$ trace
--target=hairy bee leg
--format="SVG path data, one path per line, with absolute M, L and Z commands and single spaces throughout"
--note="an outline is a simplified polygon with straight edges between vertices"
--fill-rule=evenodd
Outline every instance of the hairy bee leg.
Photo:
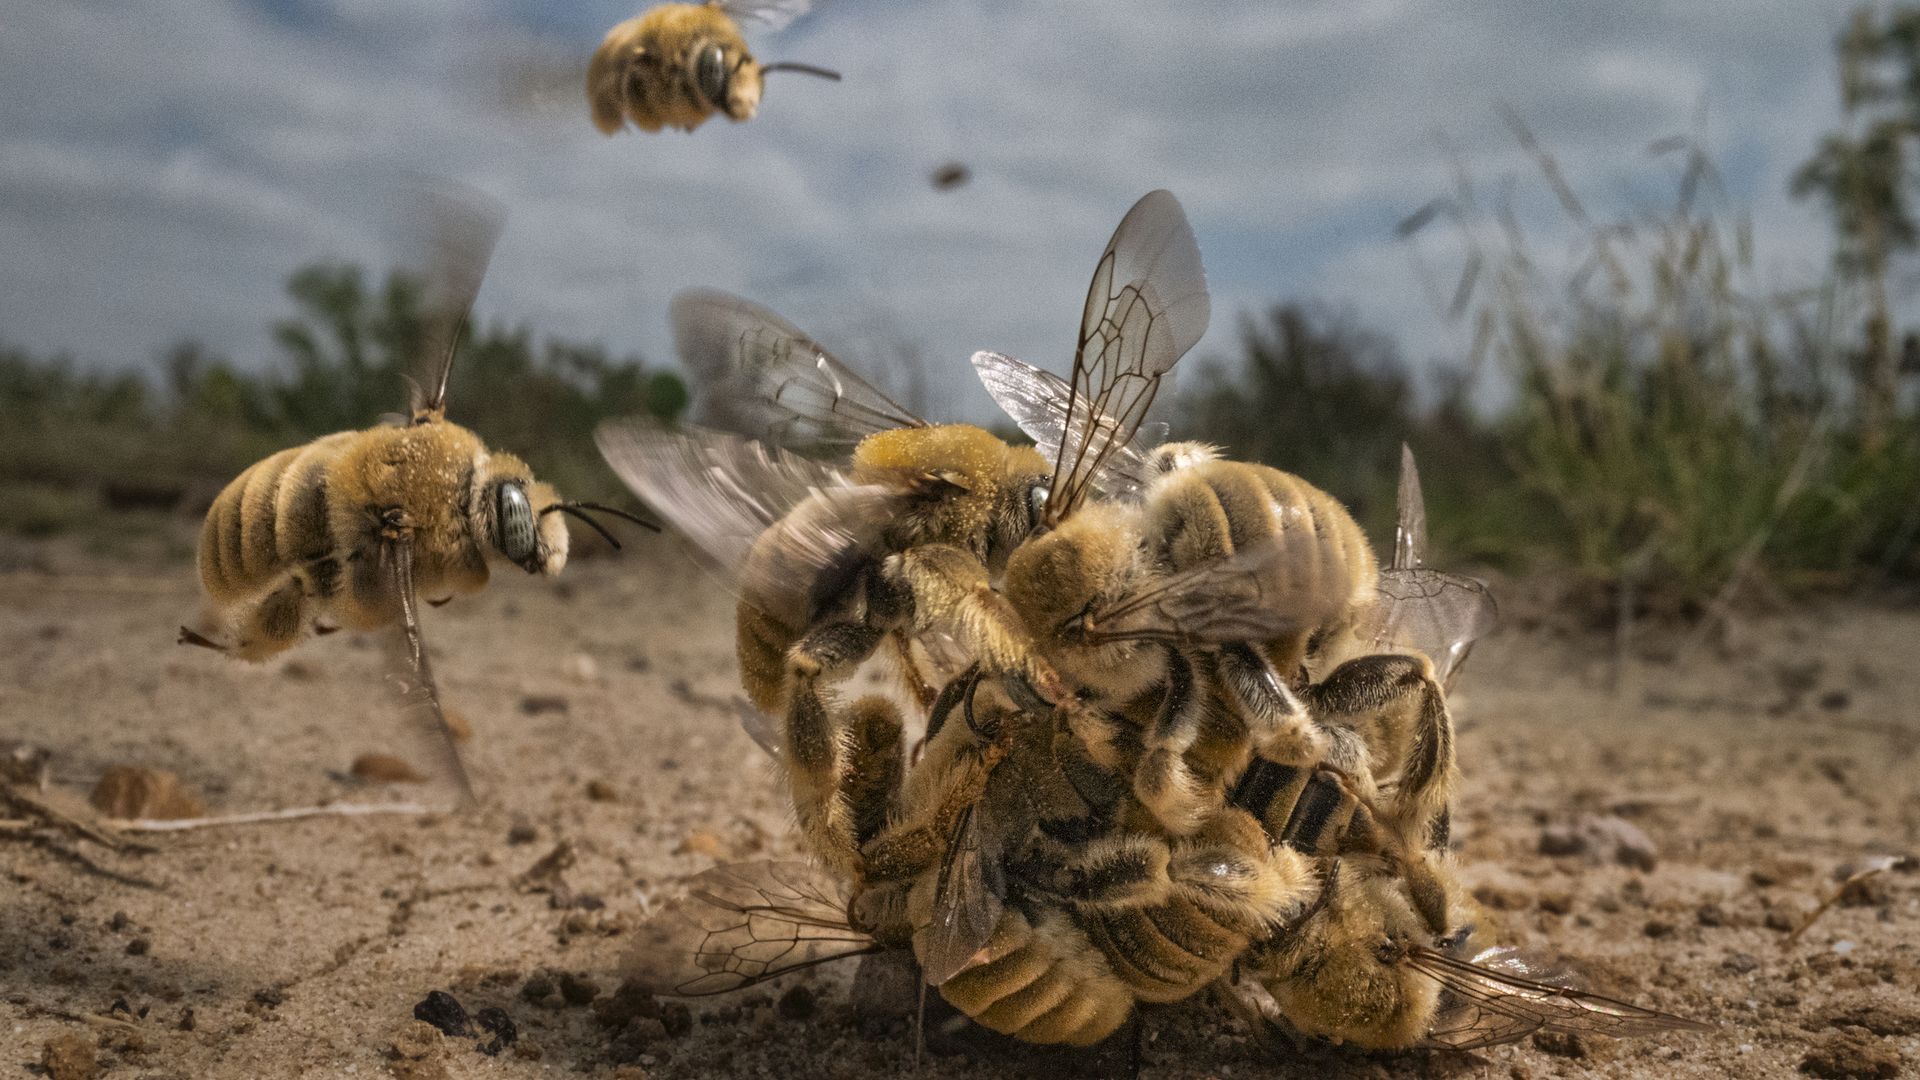
M 858 880 L 860 863 L 853 809 L 846 794 L 849 734 L 834 718 L 830 699 L 813 678 L 794 679 L 785 728 L 784 761 L 796 820 L 808 850 L 834 870 Z
M 1190 768 L 1185 756 L 1197 740 L 1207 704 L 1194 693 L 1194 668 L 1186 658 L 1175 652 L 1169 656 L 1167 679 L 1155 724 L 1143 746 L 1132 778 L 1135 795 L 1171 835 L 1180 836 L 1194 831 L 1215 799 Z M 1109 751 L 1108 757 L 1120 756 Z
M 1372 769 L 1348 770 L 1350 775 L 1397 774 L 1397 784 L 1384 804 L 1387 815 L 1402 833 L 1429 842 L 1439 831 L 1436 823 L 1448 805 L 1455 774 L 1452 722 L 1441 689 L 1434 680 L 1430 660 L 1421 656 L 1377 655 L 1349 660 L 1309 690 L 1310 710 L 1325 728 L 1351 731 L 1370 753 Z
M 1231 806 L 1215 809 L 1193 836 L 1175 842 L 1167 874 L 1178 890 L 1225 924 L 1252 933 L 1283 922 L 1305 908 L 1319 889 L 1319 880 L 1308 860 L 1293 848 L 1271 846 L 1262 825 L 1246 810 Z
M 890 635 L 889 639 L 896 652 L 902 683 L 923 710 L 930 710 L 940 695 L 940 691 L 933 688 L 922 674 L 912 653 L 910 640 L 904 632 L 896 628 Z
M 1173 855 L 1166 842 L 1149 834 L 1117 832 L 1072 847 L 1056 843 L 1044 844 L 1029 864 L 1021 869 L 1021 878 L 1064 904 L 1088 910 L 1120 910 L 1164 903 L 1170 892 L 1169 863 Z
M 179 627 L 176 644 L 196 646 L 223 653 L 227 652 L 227 647 L 183 625 Z
M 1226 691 L 1230 702 L 1247 725 L 1255 747 L 1264 757 L 1285 763 L 1301 764 L 1324 759 L 1329 751 L 1330 736 L 1315 721 L 1304 704 L 1267 659 L 1245 644 L 1228 644 L 1219 650 L 1216 665 L 1220 684 Z
M 887 635 L 885 630 L 859 622 L 836 620 L 819 625 L 810 630 L 788 651 L 787 664 L 789 678 L 802 681 L 828 679 L 862 663 L 872 655 Z
M 244 616 L 236 628 L 231 654 L 245 660 L 260 661 L 284 651 L 298 642 L 306 631 L 308 602 L 304 588 L 300 580 L 295 576 L 258 601 Z
M 871 696 L 856 700 L 847 712 L 849 763 L 843 782 L 844 793 L 851 813 L 855 842 L 863 844 L 884 829 L 897 803 L 903 777 L 902 739 L 903 725 L 897 706 L 886 698 Z
M 1042 697 L 1056 703 L 1068 698 L 1068 690 L 1052 666 L 1038 655 L 1030 633 L 1018 613 L 1001 594 L 992 588 L 986 567 L 973 554 L 952 545 L 928 544 L 888 557 L 881 576 L 909 595 L 913 626 L 919 630 L 946 628 L 989 673 L 1015 673 L 1023 676 Z

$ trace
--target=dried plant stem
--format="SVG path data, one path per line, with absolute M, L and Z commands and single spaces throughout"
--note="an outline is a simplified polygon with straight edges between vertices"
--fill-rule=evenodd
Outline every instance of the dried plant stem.
M 337 804 L 181 819 L 120 819 L 103 822 L 110 827 L 129 832 L 171 832 L 241 825 L 272 823 L 318 817 L 350 817 L 384 815 L 424 815 L 450 812 L 449 808 L 415 803 L 389 803 L 385 804 Z

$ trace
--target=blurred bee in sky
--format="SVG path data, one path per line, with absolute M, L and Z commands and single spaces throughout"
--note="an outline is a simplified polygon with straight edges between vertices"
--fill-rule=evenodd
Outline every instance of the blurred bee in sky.
M 761 98 L 765 72 L 792 71 L 838 81 L 839 73 L 801 63 L 760 64 L 749 52 L 736 19 L 755 18 L 777 29 L 809 9 L 809 0 L 710 0 L 704 3 L 664 3 L 612 28 L 591 58 L 586 79 L 586 94 L 596 128 L 611 137 L 629 124 L 649 133 L 667 126 L 691 132 L 717 111 L 737 122 L 753 119 Z
M 502 224 L 500 211 L 475 193 L 441 194 L 433 200 L 434 263 L 430 270 L 423 360 L 428 379 L 416 384 L 408 416 L 366 430 L 335 433 L 272 455 L 245 470 L 216 496 L 201 530 L 197 556 L 211 636 L 182 626 L 179 640 L 255 662 L 288 650 L 311 631 L 372 630 L 398 624 L 403 632 L 410 701 L 437 732 L 435 758 L 470 801 L 471 789 L 448 730 L 420 630 L 418 602 L 438 604 L 486 585 L 491 559 L 502 559 L 532 574 L 557 575 L 568 561 L 569 535 L 561 514 L 576 516 L 619 545 L 587 512 L 598 511 L 657 528 L 623 511 L 591 503 L 567 503 L 517 457 L 488 449 L 473 432 L 445 419 L 446 395 L 458 338 Z
M 710 292 L 685 293 L 675 300 L 673 317 L 683 359 L 702 389 L 708 418 L 733 431 L 755 434 L 787 447 L 819 451 L 854 445 L 847 470 L 725 433 L 627 423 L 602 426 L 597 438 L 603 454 L 636 493 L 688 535 L 740 585 L 737 643 L 743 685 L 758 708 L 786 718 L 782 758 L 803 832 L 813 853 L 852 873 L 859 864 L 839 783 L 851 766 L 843 729 L 818 684 L 853 670 L 891 637 L 909 682 L 924 705 L 935 695 L 915 669 L 907 638 L 944 630 L 988 672 L 1018 674 L 1049 701 L 1067 697 L 1055 673 L 1033 650 L 1025 626 L 991 584 L 1011 551 L 1036 530 L 1085 500 L 1111 458 L 1129 442 L 1162 376 L 1204 332 L 1209 308 L 1197 247 L 1177 201 L 1161 190 L 1144 196 L 1123 218 L 1096 267 L 1082 320 L 1075 366 L 1087 388 L 1055 449 L 1056 469 L 1031 448 L 1013 448 L 980 428 L 963 424 L 931 425 L 911 415 L 777 315 L 737 298 Z M 1121 405 L 1120 422 L 1085 422 L 1096 402 Z

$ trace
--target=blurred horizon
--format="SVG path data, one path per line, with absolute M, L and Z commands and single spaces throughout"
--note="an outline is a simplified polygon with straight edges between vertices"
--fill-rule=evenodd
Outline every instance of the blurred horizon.
M 1663 136 L 1693 136 L 1719 167 L 1729 203 L 1751 214 L 1761 283 L 1819 282 L 1829 265 L 1833 235 L 1821 205 L 1789 197 L 1788 179 L 1840 118 L 1831 47 L 1851 4 L 1779 2 L 1732 17 L 1709 3 L 1612 5 L 1605 14 L 1502 2 L 1163 6 L 1140 3 L 896 5 L 828 0 L 779 35 L 747 27 L 756 55 L 840 68 L 846 83 L 772 78 L 759 119 L 739 126 L 717 118 L 693 134 L 598 136 L 576 95 L 535 111 L 500 107 L 500 73 L 526 57 L 584 56 L 631 7 L 602 2 L 295 0 L 7 4 L 0 48 L 0 234 L 17 257 L 0 266 L 0 345 L 74 356 L 82 368 L 138 368 L 160 377 L 170 348 L 190 340 L 252 372 L 286 365 L 271 324 L 293 313 L 284 285 L 301 266 L 337 260 L 379 273 L 409 261 L 405 196 L 411 176 L 441 174 L 499 198 L 510 215 L 476 316 L 664 365 L 676 364 L 664 321 L 668 297 L 690 284 L 733 289 L 782 312 L 893 390 L 925 397 L 936 420 L 992 417 L 965 359 L 991 347 L 1064 371 L 1090 265 L 1122 211 L 1149 187 L 1171 188 L 1193 218 L 1215 299 L 1213 327 L 1188 363 L 1238 352 L 1241 319 L 1283 300 L 1317 300 L 1388 336 L 1414 367 L 1465 356 L 1471 333 L 1439 312 L 1461 258 L 1458 240 L 1437 229 L 1419 239 L 1421 272 L 1395 225 L 1468 174 L 1489 202 L 1506 199 L 1544 257 L 1571 250 L 1578 232 L 1556 212 L 1500 113 L 1509 107 L 1553 155 L 1596 217 L 1609 219 L 1661 206 L 1681 165 L 1646 153 Z M 936 192 L 927 176 L 949 159 L 969 166 L 970 183 Z M 886 371 L 900 357 L 917 357 L 920 371 Z

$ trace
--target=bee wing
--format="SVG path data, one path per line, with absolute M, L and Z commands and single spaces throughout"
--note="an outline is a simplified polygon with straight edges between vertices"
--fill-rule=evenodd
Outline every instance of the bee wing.
M 1416 569 L 1423 566 L 1427 541 L 1427 523 L 1423 497 L 1415 459 L 1409 446 L 1403 443 L 1400 478 L 1398 483 L 1396 532 L 1395 545 L 1391 565 L 1396 570 Z
M 595 432 L 596 443 L 611 467 L 641 499 L 693 542 L 694 552 L 734 583 L 790 591 L 797 582 L 747 582 L 748 556 L 766 529 L 779 527 L 789 567 L 824 570 L 841 565 L 852 554 L 873 542 L 899 494 L 888 488 L 855 484 L 831 466 L 735 435 L 686 426 L 670 428 L 648 418 L 604 422 Z
M 756 707 L 744 696 L 736 695 L 732 700 L 743 730 L 775 763 L 784 759 L 779 720 Z
M 1538 1030 L 1622 1037 L 1674 1030 L 1707 1031 L 1711 1025 L 1642 1007 L 1537 977 L 1541 972 L 1515 954 L 1499 949 L 1474 961 L 1455 958 L 1433 949 L 1415 948 L 1405 962 L 1443 985 L 1447 996 L 1434 1031 L 1425 1040 L 1428 1045 L 1457 1050 L 1469 1050 L 1514 1041 Z M 1548 977 L 1562 980 L 1558 972 Z
M 1000 847 L 994 833 L 985 825 L 979 802 L 962 811 L 962 817 L 939 867 L 931 924 L 915 931 L 916 950 L 927 985 L 937 987 L 979 962 L 1002 913 L 1005 890 Z
M 1423 568 L 1383 570 L 1379 576 L 1376 599 L 1360 623 L 1360 635 L 1376 648 L 1399 647 L 1420 650 L 1433 660 L 1436 677 L 1444 687 L 1466 658 L 1474 642 L 1492 630 L 1498 620 L 1498 607 L 1486 585 L 1474 578 Z
M 1196 646 L 1268 640 L 1316 626 L 1337 612 L 1346 597 L 1329 575 L 1288 572 L 1288 568 L 1314 558 L 1315 536 L 1310 528 L 1288 529 L 1226 557 L 1181 572 L 1155 577 L 1148 585 L 1093 613 L 1084 636 L 1092 644 L 1141 639 Z
M 503 206 L 476 190 L 447 182 L 426 193 L 430 256 L 425 272 L 421 309 L 424 332 L 421 342 L 420 377 L 414 381 L 414 400 L 410 403 L 413 423 L 444 414 L 448 383 L 459 340 L 506 218 Z
M 392 604 L 398 612 L 402 647 L 392 677 L 401 693 L 405 716 L 403 735 L 418 754 L 416 761 L 426 766 L 432 779 L 449 781 L 457 787 L 461 806 L 472 806 L 477 800 L 444 710 L 420 627 L 418 600 L 413 576 L 414 555 L 411 541 L 405 538 L 383 541 L 374 555 Z
M 737 296 L 711 289 L 688 289 L 674 296 L 669 312 L 678 353 L 699 387 L 703 422 L 730 432 L 765 439 L 783 448 L 808 453 L 843 451 L 870 433 L 926 424 L 862 378 L 803 332 L 772 311 Z
M 996 403 L 1036 445 L 1043 454 L 1058 456 L 1061 447 L 1080 444 L 1088 440 L 1084 431 L 1068 436 L 1069 411 L 1073 396 L 1071 385 L 1056 375 L 1012 357 L 992 351 L 978 351 L 971 358 L 979 378 Z M 1148 425 L 1134 441 L 1116 448 L 1091 481 L 1096 494 L 1112 499 L 1137 499 L 1155 472 L 1141 447 L 1164 441 L 1167 429 L 1165 424 Z M 1113 422 L 1104 418 L 1095 424 Z
M 1105 462 L 1133 439 L 1155 397 L 1162 377 L 1204 334 L 1211 312 L 1200 255 L 1182 208 L 1170 193 L 1159 189 L 1141 198 L 1123 218 L 1097 265 L 1087 295 L 1069 387 L 1067 413 L 1048 503 L 1049 522 L 1058 522 L 1084 500 Z
M 750 19 L 766 25 L 770 30 L 778 31 L 806 13 L 811 8 L 811 0 L 709 0 L 709 3 L 737 19 Z
M 813 864 L 796 860 L 718 865 L 694 877 L 686 894 L 670 901 L 636 929 L 637 942 L 628 962 L 635 980 L 651 993 L 678 996 L 705 996 L 744 988 L 800 969 L 880 949 L 870 936 L 848 925 L 846 895 L 839 883 Z

